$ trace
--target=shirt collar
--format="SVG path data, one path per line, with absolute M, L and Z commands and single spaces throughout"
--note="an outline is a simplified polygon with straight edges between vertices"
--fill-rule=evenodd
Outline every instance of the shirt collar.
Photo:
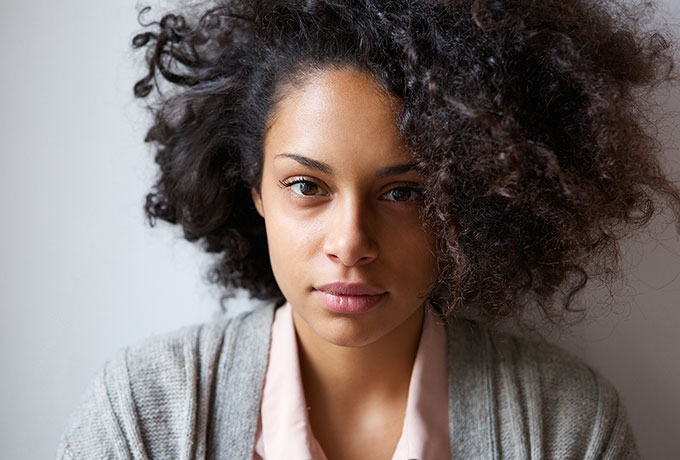
M 261 416 L 264 458 L 275 452 L 276 458 L 283 460 L 303 459 L 326 460 L 322 450 L 311 431 L 301 378 L 296 336 L 291 305 L 287 303 L 277 309 L 272 327 L 271 347 L 263 391 Z M 392 460 L 415 460 L 449 458 L 448 392 L 446 352 L 446 330 L 436 314 L 426 309 L 422 331 L 409 385 L 408 398 L 402 433 Z

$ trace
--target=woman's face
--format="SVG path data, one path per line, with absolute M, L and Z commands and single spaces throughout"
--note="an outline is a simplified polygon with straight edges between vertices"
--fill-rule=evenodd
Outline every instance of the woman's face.
M 252 189 L 255 205 L 265 221 L 271 263 L 276 281 L 297 317 L 321 338 L 336 345 L 358 347 L 367 345 L 422 318 L 419 312 L 437 277 L 437 264 L 434 252 L 434 234 L 420 223 L 422 177 L 410 167 L 411 156 L 399 137 L 393 113 L 397 100 L 380 92 L 374 78 L 358 71 L 334 69 L 308 78 L 303 85 L 290 89 L 277 107 L 270 127 L 265 136 L 261 194 Z M 385 293 L 376 297 L 343 297 L 320 291 L 324 284 L 337 283 L 365 283 Z M 374 307 L 361 313 L 338 313 L 322 300 L 334 304 L 356 306 L 371 300 L 377 301 Z

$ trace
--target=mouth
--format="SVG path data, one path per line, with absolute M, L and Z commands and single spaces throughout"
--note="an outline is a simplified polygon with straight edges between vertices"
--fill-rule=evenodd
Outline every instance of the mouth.
M 366 283 L 334 282 L 314 287 L 314 289 L 320 291 L 339 296 L 349 296 L 380 295 L 387 292 L 385 289 L 382 289 Z
M 347 314 L 358 314 L 365 313 L 371 310 L 387 296 L 388 292 L 382 289 L 363 283 L 343 283 L 341 282 L 322 285 L 314 288 L 314 291 L 321 303 L 329 310 L 336 313 Z

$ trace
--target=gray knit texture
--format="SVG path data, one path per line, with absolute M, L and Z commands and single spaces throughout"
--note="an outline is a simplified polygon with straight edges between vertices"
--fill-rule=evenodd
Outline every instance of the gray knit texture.
M 221 317 L 209 322 L 151 338 L 123 349 L 107 363 L 91 382 L 73 414 L 59 444 L 57 460 L 250 460 L 252 456 L 270 341 L 275 305 L 267 305 L 232 317 Z M 614 387 L 590 367 L 556 346 L 488 330 L 469 320 L 460 319 L 447 325 L 451 460 L 522 460 L 632 460 L 640 458 L 625 410 Z

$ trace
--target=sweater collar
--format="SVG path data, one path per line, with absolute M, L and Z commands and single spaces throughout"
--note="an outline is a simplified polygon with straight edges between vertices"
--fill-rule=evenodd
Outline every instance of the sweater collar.
M 259 412 L 269 351 L 275 304 L 271 303 L 235 317 L 228 327 L 235 328 L 228 336 L 232 343 L 224 343 L 221 350 L 216 379 L 215 398 L 215 425 L 213 429 L 211 460 L 227 460 L 233 458 L 234 452 L 253 452 Z M 476 458 L 497 459 L 497 437 L 493 403 L 491 395 L 491 374 L 489 369 L 492 349 L 488 332 L 473 321 L 465 319 L 454 319 L 446 325 L 447 343 L 447 366 L 449 389 L 449 430 L 451 450 L 451 458 L 459 459 Z

